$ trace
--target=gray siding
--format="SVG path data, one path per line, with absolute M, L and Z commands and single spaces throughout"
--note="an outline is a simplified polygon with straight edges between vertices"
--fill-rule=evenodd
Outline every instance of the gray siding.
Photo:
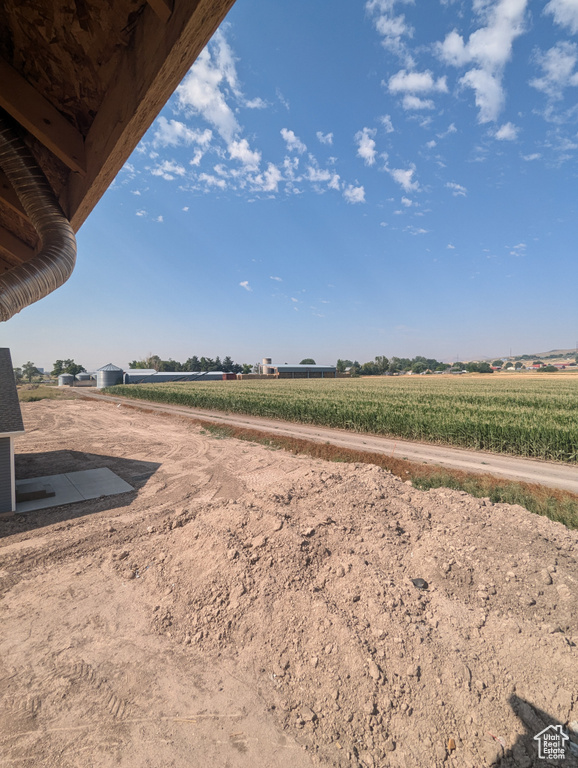
M 0 348 L 0 435 L 9 433 L 24 432 L 19 400 L 14 376 L 11 358 L 9 349 L 5 348 Z
M 12 467 L 11 462 L 10 437 L 0 437 L 0 513 L 9 512 L 13 512 L 12 503 Z

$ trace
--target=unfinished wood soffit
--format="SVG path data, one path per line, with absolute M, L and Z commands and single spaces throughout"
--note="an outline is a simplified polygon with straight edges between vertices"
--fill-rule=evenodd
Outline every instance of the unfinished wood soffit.
M 81 226 L 225 16 L 235 0 L 5 0 L 0 5 L 0 111 L 8 113 L 48 179 L 75 231 Z M 31 258 L 39 246 L 38 239 L 9 182 L 0 170 L 0 274 Z

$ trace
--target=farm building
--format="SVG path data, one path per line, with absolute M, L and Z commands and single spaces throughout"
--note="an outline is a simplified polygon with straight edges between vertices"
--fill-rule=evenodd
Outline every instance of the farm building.
M 0 348 L 0 513 L 10 513 L 15 511 L 16 497 L 14 465 L 14 436 L 24 433 L 24 429 L 15 381 L 10 352 L 8 348 Z
M 290 365 L 284 364 L 282 365 L 271 365 L 268 370 L 279 378 L 336 378 L 336 366 L 310 365 Z
M 153 383 L 207 381 L 223 380 L 225 374 L 219 371 L 201 372 L 158 372 L 154 370 L 132 369 L 123 373 L 123 384 L 136 384 Z

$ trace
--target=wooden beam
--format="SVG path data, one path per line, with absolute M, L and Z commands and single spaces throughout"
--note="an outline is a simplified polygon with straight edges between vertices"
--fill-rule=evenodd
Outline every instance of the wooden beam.
M 17 237 L 11 232 L 0 225 L 0 253 L 6 261 L 10 262 L 15 266 L 32 258 L 35 254 L 35 250 Z
M 61 196 L 61 203 L 76 232 L 106 190 L 219 25 L 235 0 L 178 0 L 167 24 L 162 26 L 150 7 L 145 7 L 135 31 L 131 45 L 125 50 L 112 83 L 94 120 L 85 142 L 87 165 L 87 177 L 71 175 L 66 193 Z
M 173 0 L 147 0 L 149 4 L 155 13 L 162 22 L 166 24 L 171 16 L 173 9 Z
M 8 271 L 13 268 L 15 264 L 9 262 L 3 258 L 1 254 L 0 255 L 0 273 L 2 273 Z
M 14 212 L 27 221 L 29 220 L 21 204 L 19 199 L 10 182 L 1 169 L 0 170 L 0 199 Z
M 86 168 L 84 140 L 80 132 L 57 110 L 26 80 L 4 60 L 0 58 L 0 105 L 15 119 L 73 171 L 84 174 Z

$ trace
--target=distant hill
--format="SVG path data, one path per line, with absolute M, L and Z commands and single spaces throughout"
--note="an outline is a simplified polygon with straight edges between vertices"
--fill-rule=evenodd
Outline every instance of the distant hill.
M 540 360 L 549 359 L 553 360 L 558 359 L 574 358 L 577 354 L 576 348 L 569 348 L 565 349 L 554 349 L 544 352 L 532 352 L 509 356 L 499 355 L 483 358 L 479 360 L 490 361 L 498 359 L 507 360 L 515 360 L 520 359 L 524 354 L 529 358 Z

